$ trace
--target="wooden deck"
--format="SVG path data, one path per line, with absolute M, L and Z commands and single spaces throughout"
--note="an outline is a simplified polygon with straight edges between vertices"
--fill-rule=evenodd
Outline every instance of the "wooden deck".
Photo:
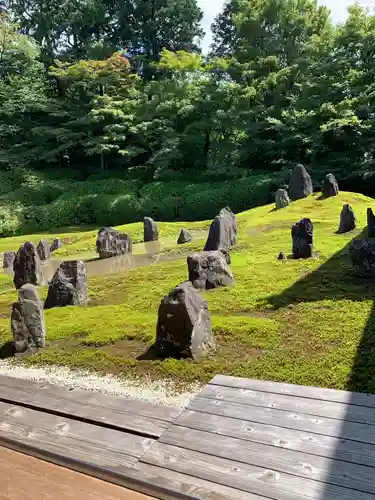
M 375 396 L 323 389 L 229 377 L 218 375 L 190 403 L 187 409 L 182 411 L 116 397 L 8 378 L 0 376 L 0 445 L 46 460 L 160 499 L 255 500 L 375 500 Z

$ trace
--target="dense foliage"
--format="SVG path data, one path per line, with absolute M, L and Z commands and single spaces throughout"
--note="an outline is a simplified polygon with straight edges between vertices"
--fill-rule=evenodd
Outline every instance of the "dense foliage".
M 29 219 L 39 228 L 66 223 L 99 223 L 98 213 L 110 224 L 112 215 L 102 216 L 115 205 L 123 222 L 133 220 L 149 209 L 158 218 L 187 219 L 212 216 L 216 211 L 216 195 L 227 188 L 229 203 L 239 210 L 268 200 L 273 190 L 288 180 L 290 169 L 297 163 L 305 163 L 317 184 L 328 170 L 335 173 L 344 187 L 372 193 L 372 167 L 374 163 L 375 124 L 375 17 L 357 5 L 350 7 L 346 24 L 333 26 L 327 8 L 317 5 L 317 0 L 228 0 L 213 25 L 214 37 L 211 54 L 203 58 L 198 51 L 202 13 L 195 0 L 72 1 L 42 0 L 10 0 L 8 13 L 0 19 L 0 170 L 12 172 L 12 182 L 18 178 L 12 214 L 17 220 L 15 232 Z M 85 215 L 67 216 L 53 222 L 35 214 L 49 206 L 49 213 L 58 214 L 57 208 L 70 193 L 72 181 L 84 181 L 90 176 L 123 179 L 115 193 L 104 189 L 100 198 L 88 188 L 80 199 Z M 19 192 L 33 190 L 41 196 L 20 203 Z M 66 183 L 44 179 L 51 168 L 60 171 L 54 177 L 71 179 Z M 155 198 L 145 197 L 144 191 L 155 192 Z M 118 198 L 104 202 L 106 195 Z M 77 198 L 71 208 L 77 210 Z

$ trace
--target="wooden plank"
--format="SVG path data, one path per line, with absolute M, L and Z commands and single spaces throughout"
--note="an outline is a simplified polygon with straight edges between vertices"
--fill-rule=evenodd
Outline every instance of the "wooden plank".
M 374 495 L 325 483 L 280 472 L 270 469 L 221 458 L 159 442 L 155 443 L 142 458 L 141 462 L 168 469 L 215 483 L 266 497 L 275 500 L 374 500 Z
M 265 393 L 257 391 L 212 385 L 207 385 L 198 396 L 202 397 L 221 400 L 254 406 L 258 406 L 277 409 L 285 411 L 299 412 L 313 415 L 366 424 L 375 425 L 375 412 L 372 408 L 347 404 L 314 400 L 302 398 L 296 396 L 292 397 L 283 395 Z M 375 427 L 372 431 L 375 432 Z
M 361 443 L 336 437 L 322 435 L 253 422 L 186 410 L 174 425 L 180 426 L 244 440 L 297 451 L 329 458 L 333 458 L 375 468 L 375 445 Z
M 190 410 L 243 420 L 262 423 L 289 429 L 293 429 L 322 435 L 338 437 L 345 439 L 371 444 L 375 444 L 375 433 L 370 431 L 374 427 L 363 424 L 348 422 L 301 413 L 288 412 L 267 408 L 238 404 L 231 402 L 209 399 L 200 397 L 196 397 L 189 403 L 188 408 Z
M 304 386 L 268 381 L 234 377 L 222 375 L 217 375 L 211 380 L 210 385 L 217 385 L 241 389 L 245 389 L 287 395 L 334 402 L 347 403 L 375 408 L 375 395 L 362 393 L 358 393 L 332 389 L 314 387 L 310 386 Z
M 122 432 L 104 428 L 53 415 L 47 414 L 41 412 L 4 403 L 0 403 L 0 440 L 18 442 L 29 445 L 39 450 L 58 453 L 70 459 L 82 460 L 88 463 L 103 467 L 109 467 L 115 470 L 121 470 L 125 467 L 132 467 L 140 456 L 150 447 L 154 440 Z
M 151 500 L 156 497 L 146 496 L 140 493 L 111 484 L 62 467 L 4 448 L 0 448 L 1 489 L 0 494 L 0 500 L 76 500 L 80 498 L 87 500 L 136 500 Z
M 303 479 L 309 479 L 366 492 L 375 495 L 374 469 L 373 468 L 329 458 L 304 453 L 288 449 L 260 444 L 255 442 L 249 443 L 243 440 L 173 425 L 160 438 L 159 442 L 194 451 L 250 465 L 254 465 L 298 476 Z
M 45 410 L 61 416 L 65 416 L 122 430 L 136 432 L 151 437 L 159 437 L 162 433 L 183 411 L 179 408 L 171 408 L 161 405 L 157 405 L 118 396 L 111 396 L 100 393 L 76 389 L 72 390 L 68 388 L 45 383 L 0 376 L 0 401 L 24 405 L 32 409 Z

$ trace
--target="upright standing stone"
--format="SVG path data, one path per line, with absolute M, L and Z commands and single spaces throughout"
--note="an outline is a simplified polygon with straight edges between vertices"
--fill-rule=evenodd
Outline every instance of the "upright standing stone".
M 62 246 L 61 239 L 59 238 L 55 238 L 53 242 L 50 247 L 50 251 L 51 253 L 61 248 Z
M 195 288 L 200 289 L 211 289 L 222 286 L 228 286 L 234 284 L 235 280 L 229 266 L 230 259 L 228 253 L 224 253 L 221 251 L 213 251 L 207 252 L 197 253 L 187 257 L 187 261 L 189 278 Z
M 210 228 L 208 237 L 205 246 L 204 251 L 225 250 L 229 250 L 237 241 L 237 227 L 235 214 L 227 207 L 222 209 L 212 222 Z
M 192 236 L 190 232 L 189 232 L 185 229 L 181 229 L 177 242 L 177 244 L 184 244 L 192 241 Z
M 289 205 L 290 201 L 287 191 L 284 189 L 278 189 L 275 195 L 275 206 L 276 210 L 278 210 L 286 207 Z
M 83 305 L 87 304 L 88 298 L 88 291 L 85 264 L 81 261 L 64 261 L 59 266 L 50 282 L 47 297 L 44 306 L 45 309 L 56 307 L 61 307 L 73 305 Z
M 11 251 L 5 251 L 3 257 L 3 269 L 12 267 L 15 259 L 16 253 L 17 252 Z
M 42 239 L 39 243 L 37 247 L 37 249 L 38 255 L 41 261 L 45 261 L 49 259 L 50 257 L 50 247 L 46 241 Z
M 12 305 L 11 327 L 13 335 L 15 352 L 19 353 L 45 347 L 45 343 L 46 333 L 43 306 L 35 286 L 31 284 L 25 284 L 19 290 L 19 298 L 18 302 Z
M 14 277 L 14 284 L 17 289 L 21 288 L 24 284 L 29 283 L 36 285 L 41 285 L 43 280 L 42 281 L 41 263 L 36 249 L 33 243 L 27 242 L 21 246 L 16 255 L 13 263 Z
M 339 194 L 339 187 L 337 181 L 335 177 L 332 173 L 328 173 L 325 177 L 323 181 L 322 188 L 322 195 L 327 198 L 327 197 L 331 197 L 336 196 Z
M 215 348 L 215 344 L 213 336 L 210 315 L 208 309 L 207 303 L 190 282 L 183 282 L 170 292 L 168 296 L 164 297 L 159 307 L 156 337 L 156 345 L 159 350 L 164 356 L 168 356 L 198 359 L 202 358 Z
M 353 265 L 356 269 L 358 274 L 362 277 L 369 277 L 373 278 L 375 275 L 375 241 L 359 240 L 354 240 L 351 244 L 349 250 L 349 255 L 351 259 Z
M 158 241 L 159 237 L 159 233 L 158 228 L 155 222 L 152 218 L 148 217 L 144 217 L 144 242 Z
M 313 188 L 312 181 L 310 176 L 303 165 L 297 165 L 294 169 L 291 178 L 289 186 L 289 195 L 290 199 L 294 201 L 307 197 L 313 193 Z
M 355 229 L 357 220 L 353 209 L 349 204 L 344 204 L 340 216 L 340 222 L 338 232 L 341 234 L 346 233 Z
M 103 259 L 117 256 L 132 252 L 132 240 L 130 236 L 125 233 L 121 233 L 111 228 L 101 228 L 98 233 L 98 237 L 96 243 L 97 251 L 101 259 Z
M 293 249 L 293 255 L 295 259 L 302 258 L 308 258 L 312 256 L 313 242 L 313 224 L 310 219 L 304 218 L 292 227 Z
M 367 211 L 367 219 L 368 237 L 370 238 L 374 238 L 375 236 L 375 217 L 371 208 L 368 208 Z

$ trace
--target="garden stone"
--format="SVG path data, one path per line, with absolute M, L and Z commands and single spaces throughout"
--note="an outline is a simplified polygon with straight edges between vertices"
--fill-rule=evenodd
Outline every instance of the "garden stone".
M 326 198 L 336 196 L 339 194 L 339 187 L 337 181 L 335 177 L 332 173 L 328 173 L 325 177 L 323 181 L 322 188 L 322 196 Z
M 32 352 L 39 348 L 45 347 L 45 343 L 46 333 L 43 306 L 35 286 L 31 284 L 25 284 L 19 290 L 19 297 L 18 302 L 14 303 L 12 307 L 11 323 L 11 327 L 13 335 L 14 349 L 16 353 L 23 353 L 27 351 Z
M 59 266 L 50 282 L 47 297 L 44 306 L 45 309 L 56 307 L 62 307 L 74 305 L 86 305 L 88 300 L 88 291 L 85 264 L 81 261 L 64 261 Z
M 132 240 L 130 236 L 125 233 L 121 233 L 111 228 L 106 228 L 104 227 L 99 230 L 97 239 L 96 244 L 96 248 L 99 255 L 100 259 L 110 258 L 132 252 Z
M 158 241 L 159 237 L 159 233 L 158 228 L 155 222 L 152 218 L 148 217 L 144 217 L 144 242 Z
M 199 291 L 194 288 L 191 282 L 187 281 L 182 283 L 170 292 L 168 296 L 164 297 L 161 302 L 158 313 L 158 319 L 155 345 L 159 351 L 164 356 L 171 356 L 181 358 L 187 358 L 200 359 L 204 357 L 215 348 L 215 343 L 213 338 L 211 321 L 207 303 L 203 298 Z
M 227 207 L 222 209 L 212 222 L 210 228 L 204 251 L 225 250 L 229 250 L 237 241 L 237 230 L 236 217 L 230 209 Z
M 49 259 L 50 257 L 50 247 L 46 241 L 41 239 L 37 247 L 37 249 L 38 255 L 41 261 L 45 261 Z
M 355 229 L 357 220 L 353 209 L 349 204 L 344 204 L 340 216 L 340 221 L 339 228 L 338 232 L 341 234 L 346 233 Z
M 182 244 L 187 243 L 192 241 L 192 236 L 190 232 L 189 232 L 185 229 L 181 229 L 177 242 L 177 244 Z
M 59 238 L 55 238 L 53 242 L 50 247 L 50 251 L 51 253 L 61 248 L 62 246 L 61 239 Z
M 284 252 L 280 252 L 280 254 L 278 256 L 278 260 L 287 260 L 287 258 Z
M 367 224 L 368 234 L 368 238 L 374 238 L 375 236 L 375 217 L 371 208 L 368 208 L 367 211 Z
M 284 189 L 278 189 L 278 190 L 275 195 L 275 206 L 276 210 L 278 210 L 286 207 L 289 205 L 290 201 L 287 191 Z
M 349 255 L 351 259 L 353 265 L 357 270 L 358 274 L 363 277 L 375 277 L 375 241 L 358 240 L 354 240 L 351 244 L 349 250 Z
M 310 219 L 304 218 L 292 227 L 293 249 L 293 255 L 295 259 L 304 258 L 308 258 L 312 256 L 313 242 L 313 224 Z
M 310 176 L 303 165 L 297 165 L 294 169 L 292 173 L 291 180 L 289 186 L 289 195 L 290 199 L 294 201 L 307 197 L 313 193 L 313 186 L 312 181 Z
M 12 267 L 15 259 L 16 253 L 17 252 L 11 251 L 5 251 L 3 257 L 3 269 Z
M 229 266 L 230 259 L 229 254 L 221 251 L 212 251 L 193 254 L 187 258 L 187 262 L 189 275 L 189 281 L 191 281 L 194 287 L 198 289 L 212 289 L 221 286 L 233 285 L 235 281 Z
M 36 285 L 41 285 L 43 281 L 42 279 L 41 264 L 37 251 L 33 243 L 27 242 L 21 246 L 16 255 L 13 263 L 14 277 L 14 284 L 17 289 L 21 288 L 24 284 L 29 283 Z

